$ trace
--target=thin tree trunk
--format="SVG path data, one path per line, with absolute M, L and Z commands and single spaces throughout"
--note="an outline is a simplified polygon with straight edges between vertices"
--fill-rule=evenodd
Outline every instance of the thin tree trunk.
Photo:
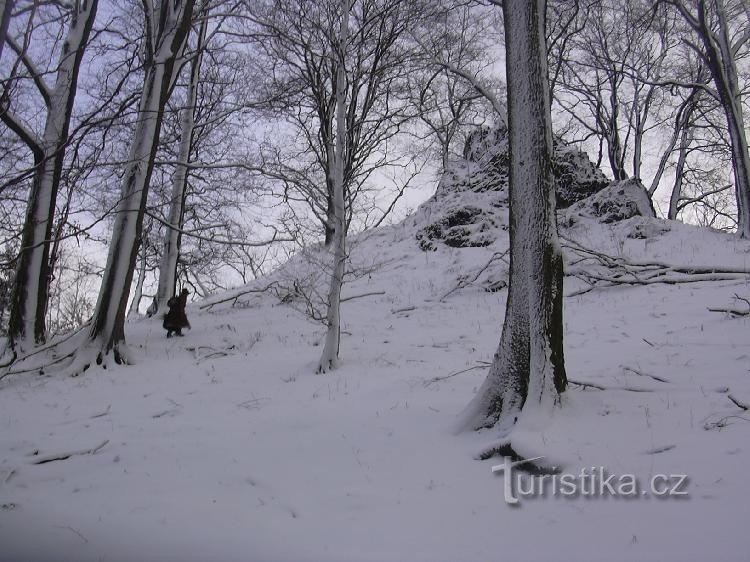
M 137 318 L 139 313 L 139 307 L 142 299 L 147 263 L 147 246 L 144 239 L 141 242 L 141 260 L 138 278 L 137 278 L 135 291 L 128 314 L 128 318 Z
M 344 195 L 344 171 L 347 129 L 346 128 L 346 78 L 345 57 L 348 40 L 349 0 L 342 0 L 342 16 L 339 37 L 340 41 L 336 82 L 336 136 L 333 202 L 334 219 L 333 250 L 333 267 L 328 298 L 327 327 L 326 340 L 317 371 L 323 373 L 336 368 L 339 356 L 340 338 L 340 302 L 346 256 L 346 225 Z
M 7 33 L 11 16 L 14 0 L 0 0 L 0 61 L 2 58 L 2 54 Z
M 97 363 L 101 364 L 111 350 L 116 363 L 128 363 L 125 345 L 124 322 L 129 293 L 137 259 L 138 241 L 141 235 L 149 186 L 165 104 L 169 96 L 172 74 L 176 58 L 183 49 L 190 26 L 193 4 L 190 0 L 178 2 L 164 0 L 160 8 L 160 19 L 158 31 L 152 35 L 154 48 L 147 65 L 135 129 L 124 177 L 121 199 L 116 209 L 116 215 L 108 258 L 94 314 L 89 337 L 99 348 Z M 157 13 L 151 13 L 152 20 Z
M 694 106 L 690 105 L 686 110 L 687 114 L 684 121 L 679 144 L 678 158 L 675 169 L 675 177 L 671 194 L 667 219 L 676 220 L 680 209 L 679 204 L 682 192 L 684 173 L 689 147 L 692 141 L 692 129 L 689 127 L 690 115 Z
M 694 110 L 700 97 L 700 91 L 696 87 L 689 95 L 678 108 L 669 142 L 662 155 L 648 191 L 649 196 L 653 198 L 654 193 L 658 188 L 671 156 L 674 150 L 683 134 L 685 128 L 688 127 Z
M 562 256 L 557 237 L 551 156 L 552 152 L 551 120 L 548 93 L 544 21 L 545 0 L 507 0 L 503 5 L 505 17 L 510 165 L 510 214 L 511 260 L 509 294 L 501 339 L 487 378 L 464 414 L 460 427 L 474 429 L 496 427 L 502 435 L 507 435 L 522 414 L 538 409 L 542 403 L 553 403 L 567 385 L 563 354 L 562 293 Z
M 77 86 L 78 75 L 83 55 L 97 11 L 98 0 L 88 0 L 77 4 L 63 45 L 57 70 L 54 89 L 42 92 L 47 101 L 47 114 L 43 136 L 38 140 L 30 138 L 35 154 L 35 167 L 23 231 L 12 296 L 9 326 L 9 340 L 12 348 L 19 351 L 44 341 L 46 336 L 46 315 L 51 274 L 49 258 L 54 216 L 70 122 Z M 3 119 L 12 128 L 13 117 L 4 112 Z
M 202 56 L 202 51 L 207 31 L 207 19 L 204 19 L 200 26 L 196 52 L 191 62 L 190 78 L 186 98 L 186 106 L 183 110 L 181 122 L 181 139 L 177 165 L 173 181 L 170 205 L 169 223 L 173 228 L 167 227 L 165 234 L 164 246 L 160 264 L 157 294 L 157 313 L 167 313 L 167 303 L 170 298 L 175 295 L 176 287 L 177 266 L 180 250 L 181 234 L 180 230 L 183 225 L 184 210 L 191 152 L 200 77 L 200 68 Z

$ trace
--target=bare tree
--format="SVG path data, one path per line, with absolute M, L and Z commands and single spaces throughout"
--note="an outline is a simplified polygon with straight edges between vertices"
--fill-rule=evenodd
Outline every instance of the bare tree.
M 127 304 L 138 253 L 149 186 L 164 108 L 174 82 L 174 66 L 185 45 L 191 22 L 193 2 L 189 0 L 143 1 L 145 28 L 145 44 L 144 79 L 137 118 L 123 180 L 121 198 L 117 206 L 108 258 L 86 346 L 93 346 L 98 364 L 103 363 L 107 355 L 112 351 L 115 363 L 128 363 L 124 327 Z M 84 351 L 81 362 L 86 366 L 88 360 Z
M 567 384 L 563 353 L 563 311 L 562 306 L 563 260 L 557 237 L 552 169 L 552 140 L 545 38 L 545 0 L 505 0 L 504 4 L 510 164 L 510 283 L 504 324 L 499 346 L 486 380 L 464 414 L 462 426 L 475 429 L 497 426 L 506 436 L 521 415 L 530 414 L 542 406 L 554 403 Z
M 674 16 L 663 10 L 654 10 L 650 2 L 635 0 L 616 2 L 609 0 L 574 1 L 572 8 L 566 0 L 553 2 L 554 9 L 569 25 L 551 25 L 551 36 L 555 41 L 550 57 L 553 64 L 551 76 L 555 89 L 555 107 L 568 117 L 567 131 L 576 133 L 577 141 L 596 140 L 599 145 L 599 161 L 605 153 L 614 180 L 621 180 L 630 177 L 642 178 L 643 146 L 647 135 L 661 126 L 670 108 L 664 108 L 666 88 L 661 83 L 669 58 L 677 43 Z
M 14 352 L 44 341 L 46 333 L 45 321 L 51 275 L 50 264 L 50 248 L 56 201 L 82 58 L 97 11 L 98 0 L 83 0 L 72 5 L 68 30 L 61 48 L 59 61 L 55 70 L 55 85 L 50 86 L 28 52 L 34 20 L 34 8 L 29 12 L 27 32 L 20 43 L 7 36 L 6 41 L 18 59 L 0 97 L 0 120 L 26 144 L 34 157 L 34 170 L 14 282 L 9 325 L 9 343 Z M 12 89 L 20 65 L 27 71 L 44 103 L 46 117 L 43 134 L 39 136 L 15 113 L 11 103 Z
M 343 283 L 346 255 L 346 223 L 344 195 L 344 174 L 348 135 L 347 126 L 346 55 L 349 38 L 349 22 L 350 0 L 341 0 L 340 27 L 338 41 L 339 47 L 337 55 L 339 59 L 336 71 L 336 127 L 335 146 L 329 143 L 327 159 L 334 164 L 332 217 L 334 230 L 333 237 L 333 262 L 328 299 L 327 326 L 325 345 L 317 369 L 317 373 L 323 373 L 336 368 L 339 354 L 341 326 L 340 315 L 341 291 Z
M 445 169 L 451 157 L 462 153 L 457 147 L 462 139 L 462 133 L 485 122 L 492 112 L 492 108 L 487 99 L 475 86 L 479 79 L 467 80 L 462 74 L 474 75 L 471 70 L 478 67 L 486 67 L 490 65 L 488 38 L 491 19 L 486 17 L 486 10 L 479 10 L 469 5 L 447 2 L 444 7 L 439 3 L 425 15 L 420 25 L 418 42 L 424 53 L 425 62 L 410 74 L 410 87 L 415 105 L 419 110 L 418 115 L 428 134 L 423 137 L 431 145 L 437 144 L 437 152 L 442 169 Z M 490 89 L 492 85 L 483 83 L 480 87 Z M 419 146 L 421 150 L 432 149 Z
M 743 238 L 750 237 L 750 157 L 743 113 L 742 95 L 736 62 L 740 52 L 750 44 L 750 22 L 742 2 L 718 0 L 663 0 L 678 11 L 695 33 L 698 43 L 691 38 L 684 38 L 685 42 L 703 59 L 712 77 L 715 89 L 705 89 L 720 102 L 725 114 L 731 144 L 732 166 L 735 183 L 738 217 L 737 234 Z M 732 30 L 732 21 L 740 28 Z
M 323 228 L 326 246 L 332 243 L 335 229 L 333 198 L 335 163 L 329 157 L 336 133 L 336 79 L 339 62 L 336 23 L 340 9 L 338 0 L 281 0 L 270 5 L 250 5 L 243 34 L 254 48 L 250 61 L 260 78 L 258 100 L 267 102 L 265 116 L 278 124 L 261 148 L 259 171 L 277 187 L 285 201 L 294 206 L 306 206 Z M 404 2 L 400 0 L 358 0 L 350 5 L 351 36 L 348 43 L 346 93 L 347 97 L 346 128 L 348 136 L 344 170 L 344 194 L 348 228 L 361 200 L 368 195 L 366 184 L 376 170 L 407 165 L 402 155 L 388 149 L 396 139 L 404 123 L 414 118 L 417 112 L 409 101 L 408 72 L 415 53 L 407 41 L 407 31 L 419 15 L 422 2 Z M 387 205 L 378 223 L 394 206 Z M 403 188 L 395 192 L 394 199 L 402 196 Z
M 195 116 L 197 108 L 201 61 L 206 39 L 208 20 L 205 13 L 199 28 L 196 49 L 191 60 L 185 107 L 182 109 L 180 145 L 176 169 L 173 179 L 169 216 L 169 225 L 165 231 L 164 246 L 160 263 L 156 305 L 157 313 L 166 312 L 167 302 L 175 293 L 178 257 L 180 250 L 180 233 L 183 222 L 185 197 L 189 170 L 188 165 L 194 138 Z

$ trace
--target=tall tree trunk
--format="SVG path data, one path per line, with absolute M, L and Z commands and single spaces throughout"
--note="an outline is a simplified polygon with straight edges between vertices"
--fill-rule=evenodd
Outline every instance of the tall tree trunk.
M 551 156 L 552 152 L 551 119 L 548 92 L 544 21 L 545 0 L 506 0 L 503 6 L 505 18 L 510 164 L 510 237 L 511 261 L 509 294 L 501 339 L 488 375 L 481 388 L 464 413 L 461 428 L 474 429 L 496 427 L 502 435 L 507 435 L 522 415 L 554 402 L 567 385 L 563 353 L 562 256 L 557 237 Z
M 345 56 L 348 42 L 349 0 L 342 0 L 342 16 L 340 25 L 338 63 L 336 82 L 336 144 L 334 156 L 335 167 L 334 171 L 333 210 L 334 229 L 333 238 L 333 266 L 328 297 L 327 328 L 325 345 L 319 362 L 317 373 L 323 373 L 336 368 L 339 355 L 340 337 L 340 303 L 346 257 L 346 224 L 344 194 L 344 173 L 347 129 L 346 124 L 346 79 Z
M 186 98 L 186 106 L 183 110 L 181 118 L 181 136 L 177 167 L 174 176 L 170 203 L 169 226 L 166 230 L 162 256 L 160 264 L 157 294 L 157 313 L 167 313 L 167 303 L 170 298 L 175 295 L 176 287 L 177 265 L 180 251 L 181 241 L 180 231 L 183 225 L 184 209 L 189 171 L 188 167 L 191 152 L 200 77 L 200 68 L 203 48 L 207 31 L 207 18 L 201 22 L 198 38 L 196 52 L 191 62 L 190 76 Z
M 99 348 L 97 363 L 102 363 L 111 350 L 116 363 L 128 363 L 125 345 L 124 324 L 127 304 L 137 258 L 138 242 L 141 236 L 149 185 L 154 162 L 163 114 L 163 108 L 169 96 L 174 65 L 177 57 L 182 51 L 189 31 L 193 5 L 191 0 L 161 0 L 158 28 L 151 35 L 154 52 L 149 53 L 134 134 L 125 171 L 120 201 L 117 206 L 109 254 L 94 314 L 89 337 Z M 154 21 L 156 16 L 154 9 L 147 20 Z M 144 8 L 148 10 L 151 4 L 144 1 Z
M 0 0 L 0 61 L 2 58 L 2 54 L 7 33 L 11 16 L 14 0 Z
M 732 155 L 732 165 L 734 174 L 738 212 L 738 223 L 737 232 L 741 238 L 750 238 L 750 156 L 744 122 L 742 103 L 736 64 L 729 34 L 729 28 L 723 0 L 715 0 L 719 23 L 717 42 L 709 41 L 708 55 L 710 66 L 726 115 L 731 143 Z M 707 35 L 711 31 L 707 28 Z
M 64 41 L 56 73 L 55 85 L 53 89 L 41 86 L 47 107 L 47 113 L 43 135 L 40 139 L 27 138 L 34 145 L 35 167 L 23 231 L 12 296 L 9 326 L 9 339 L 12 349 L 20 351 L 46 340 L 46 316 L 50 278 L 49 258 L 54 216 L 70 122 L 77 86 L 78 75 L 83 55 L 97 11 L 98 0 L 87 0 L 76 4 L 69 29 Z M 5 111 L 2 119 L 12 128 L 20 123 Z

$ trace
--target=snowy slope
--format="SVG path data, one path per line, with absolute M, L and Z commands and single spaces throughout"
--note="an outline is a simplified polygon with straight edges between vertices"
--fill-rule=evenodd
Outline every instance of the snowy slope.
M 128 340 L 140 362 L 134 367 L 90 371 L 75 379 L 56 376 L 6 379 L 0 383 L 0 560 L 277 560 L 282 561 L 655 560 L 748 560 L 750 499 L 744 468 L 750 465 L 750 417 L 727 397 L 750 403 L 750 321 L 708 311 L 707 307 L 738 306 L 732 295 L 750 296 L 748 279 L 669 285 L 625 286 L 594 290 L 565 299 L 565 350 L 569 378 L 606 388 L 572 385 L 552 425 L 540 437 L 537 451 L 572 473 L 594 466 L 647 481 L 655 474 L 689 474 L 688 499 L 530 497 L 514 508 L 503 501 L 503 477 L 490 472 L 498 460 L 474 460 L 493 437 L 492 432 L 454 435 L 454 421 L 482 381 L 499 339 L 507 291 L 498 289 L 506 274 L 507 218 L 501 192 L 461 194 L 445 189 L 403 223 L 369 232 L 353 240 L 351 260 L 362 274 L 345 285 L 343 297 L 377 293 L 343 303 L 342 367 L 328 375 L 313 375 L 324 335 L 324 326 L 305 317 L 306 299 L 294 294 L 295 280 L 308 291 L 318 283 L 308 262 L 321 258 L 315 250 L 295 258 L 270 277 L 253 285 L 270 291 L 224 295 L 188 309 L 193 329 L 185 338 L 166 339 L 158 321 L 146 319 L 128 324 Z M 571 241 L 634 261 L 655 260 L 687 265 L 750 268 L 750 245 L 724 234 L 638 217 L 609 225 L 583 219 L 561 233 Z M 482 220 L 469 224 L 469 238 L 488 245 L 454 248 L 439 240 L 429 252 L 419 248 L 418 234 L 456 209 L 457 205 L 478 207 Z M 106 442 L 97 452 L 34 465 L 45 456 L 90 450 Z M 566 292 L 581 288 L 581 280 L 566 277 Z M 648 238 L 628 238 L 637 228 L 648 230 Z

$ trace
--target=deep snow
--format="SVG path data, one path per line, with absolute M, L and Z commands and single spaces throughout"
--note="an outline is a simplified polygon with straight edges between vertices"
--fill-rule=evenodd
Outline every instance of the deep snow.
M 500 223 L 490 246 L 420 250 L 415 234 L 456 202 L 437 198 L 399 225 L 380 228 L 353 239 L 352 260 L 370 271 L 345 285 L 342 297 L 385 291 L 342 303 L 341 367 L 325 375 L 313 375 L 326 329 L 305 316 L 301 299 L 283 303 L 270 292 L 241 294 L 237 299 L 200 310 L 197 302 L 188 311 L 193 328 L 185 338 L 166 339 L 158 319 L 129 322 L 126 332 L 137 366 L 90 370 L 80 377 L 42 376 L 9 377 L 0 382 L 0 560 L 328 560 L 332 561 L 583 560 L 748 560 L 750 499 L 745 473 L 750 463 L 750 415 L 730 401 L 727 394 L 750 403 L 750 320 L 707 311 L 707 307 L 736 305 L 733 295 L 750 297 L 750 280 L 603 288 L 565 299 L 565 353 L 569 378 L 607 387 L 606 391 L 572 385 L 550 425 L 528 442 L 528 454 L 543 455 L 572 474 L 584 467 L 604 467 L 612 473 L 636 475 L 643 483 L 656 473 L 689 475 L 688 498 L 528 498 L 514 508 L 503 501 L 503 477 L 490 471 L 500 460 L 474 460 L 493 439 L 492 431 L 454 435 L 455 419 L 482 381 L 499 339 L 507 291 L 488 292 L 483 288 L 504 275 L 505 265 L 499 258 L 474 282 L 454 291 L 460 275 L 472 276 L 508 243 Z M 560 234 L 609 254 L 682 264 L 750 267 L 750 244 L 726 235 L 675 223 L 663 233 L 662 222 L 638 217 L 606 226 L 586 218 Z M 301 255 L 255 287 L 304 278 L 309 268 Z M 92 449 L 106 442 L 98 452 L 35 465 L 41 456 Z M 650 236 L 644 239 L 626 237 L 644 224 Z M 566 293 L 580 287 L 580 281 L 566 277 Z

